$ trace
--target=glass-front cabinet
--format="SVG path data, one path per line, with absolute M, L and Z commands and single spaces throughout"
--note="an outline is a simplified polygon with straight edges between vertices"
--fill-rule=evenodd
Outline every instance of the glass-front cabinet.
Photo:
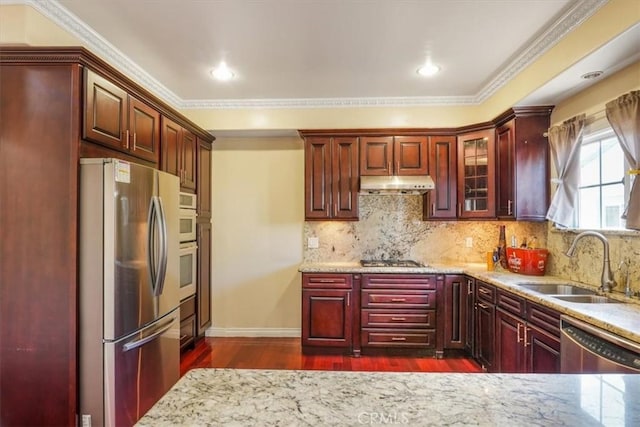
M 458 218 L 490 218 L 495 217 L 495 147 L 494 128 L 460 135 L 458 135 Z

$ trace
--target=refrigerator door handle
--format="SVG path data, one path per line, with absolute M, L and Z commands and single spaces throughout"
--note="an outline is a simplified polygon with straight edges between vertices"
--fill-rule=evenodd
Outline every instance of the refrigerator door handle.
M 160 231 L 160 267 L 157 274 L 157 282 L 155 286 L 155 295 L 158 296 L 162 294 L 164 287 L 168 258 L 168 243 L 167 224 L 164 207 L 162 200 L 159 196 L 155 197 L 157 204 L 158 224 Z
M 156 249 L 154 228 L 157 216 L 155 212 L 156 207 L 155 196 L 153 196 L 150 201 L 148 212 L 147 225 L 147 252 L 148 268 L 151 286 L 155 296 L 156 293 L 156 288 L 155 284 L 157 280 L 156 261 Z
M 166 274 L 168 246 L 167 235 L 166 220 L 161 199 L 156 196 L 152 196 L 150 204 L 148 218 L 148 262 L 152 288 L 154 296 L 158 296 L 162 294 Z M 157 228 L 158 243 L 156 241 L 156 234 L 153 230 Z
M 151 341 L 152 341 L 161 335 L 171 328 L 173 323 L 177 318 L 173 317 L 162 325 L 158 326 L 151 334 L 144 337 L 140 339 L 128 342 L 123 347 L 123 352 L 125 352 L 138 348 Z

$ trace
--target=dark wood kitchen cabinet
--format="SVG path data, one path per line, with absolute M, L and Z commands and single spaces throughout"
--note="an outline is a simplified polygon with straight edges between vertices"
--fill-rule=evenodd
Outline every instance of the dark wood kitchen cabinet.
M 301 343 L 303 353 L 334 351 L 349 353 L 353 352 L 353 333 L 354 311 L 353 292 L 353 279 L 352 274 L 302 273 L 302 339 Z
M 212 214 L 212 144 L 198 136 L 197 141 L 198 152 L 197 150 L 197 178 L 196 182 L 197 194 L 196 208 L 199 219 L 211 218 Z
M 310 220 L 326 220 L 330 219 L 345 220 L 358 220 L 358 197 L 359 181 L 358 158 L 358 137 L 321 136 L 323 137 L 305 137 L 305 219 Z
M 475 339 L 475 314 L 476 308 L 475 295 L 476 283 L 474 278 L 467 276 L 463 279 L 466 281 L 466 294 L 465 301 L 467 313 L 465 328 L 466 328 L 465 341 L 465 349 L 467 354 L 474 358 L 477 358 L 476 344 Z
M 156 110 L 130 94 L 122 88 L 106 78 L 89 69 L 85 69 L 85 102 L 83 126 L 83 138 L 110 148 L 124 152 L 156 164 L 159 160 L 160 140 L 160 113 Z
M 459 135 L 457 141 L 458 159 L 458 218 L 471 219 L 486 219 L 495 217 L 495 147 L 494 128 Z
M 375 349 L 408 349 L 426 351 L 436 351 L 436 323 L 437 309 L 436 275 L 412 274 L 363 274 L 361 285 L 361 342 L 362 352 Z
M 212 324 L 211 311 L 211 255 L 212 227 L 210 222 L 196 222 L 197 246 L 198 246 L 197 259 L 197 276 L 196 291 L 197 313 L 197 336 L 204 336 L 206 329 Z
M 533 221 L 544 221 L 547 212 L 549 203 L 549 146 L 547 138 L 543 135 L 549 127 L 552 107 L 514 107 L 497 119 L 496 142 L 496 212 L 497 218 Z
M 157 163 L 158 146 L 141 137 L 140 129 L 151 129 L 136 101 L 134 124 L 137 151 L 125 150 L 115 137 L 128 129 L 133 143 L 131 115 L 121 116 L 132 104 L 127 104 L 132 98 L 188 128 L 198 136 L 212 142 L 214 138 L 91 53 L 80 47 L 50 48 L 15 46 L 3 46 L 0 50 L 0 145 L 0 231 L 0 280 L 2 291 L 0 302 L 0 324 L 17 326 L 0 328 L 0 425 L 76 426 L 78 421 L 80 385 L 78 376 L 80 361 L 78 313 L 79 265 L 79 159 L 83 156 L 111 156 L 148 165 Z M 87 69 L 123 90 L 126 96 L 116 90 L 117 99 L 102 103 L 94 98 L 90 104 L 85 104 L 85 73 Z M 113 140 L 98 142 L 98 137 L 89 131 L 91 142 L 85 141 L 86 123 L 93 123 L 90 129 L 109 129 Z M 98 116 L 85 123 L 85 106 L 99 104 Z M 115 109 L 110 114 L 101 109 L 106 106 Z M 100 99 L 111 96 L 100 92 Z
M 180 302 L 180 349 L 183 351 L 188 348 L 193 347 L 197 333 L 196 322 L 196 299 L 195 295 L 193 295 Z
M 553 310 L 540 306 L 512 293 L 502 290 L 498 290 L 497 297 L 496 328 L 496 368 L 499 373 L 560 373 L 560 334 L 559 323 L 560 315 Z
M 194 193 L 196 189 L 197 157 L 198 145 L 196 137 L 193 133 L 174 121 L 168 118 L 163 116 L 161 120 L 162 149 L 161 164 L 161 170 L 180 177 L 180 187 L 182 191 Z
M 495 361 L 495 312 L 496 308 L 495 304 L 496 292 L 496 287 L 476 279 L 475 335 L 477 360 L 485 371 L 492 372 L 496 372 Z
M 426 136 L 367 136 L 360 139 L 360 175 L 386 176 L 395 175 L 426 175 L 428 167 L 428 141 Z
M 425 220 L 430 219 L 438 220 L 447 219 L 456 219 L 457 215 L 457 148 L 455 136 L 429 136 L 428 141 L 428 151 L 429 155 L 428 166 L 428 173 L 434 181 L 436 187 L 424 195 L 423 204 L 423 216 Z
M 467 305 L 468 283 L 464 275 L 444 275 L 442 306 L 441 315 L 437 316 L 443 320 L 443 346 L 444 350 L 464 350 L 467 342 L 466 336 L 467 332 Z

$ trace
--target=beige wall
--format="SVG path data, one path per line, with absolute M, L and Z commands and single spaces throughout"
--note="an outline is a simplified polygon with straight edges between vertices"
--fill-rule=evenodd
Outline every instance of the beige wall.
M 212 250 L 213 264 L 212 284 L 213 326 L 208 333 L 214 335 L 298 335 L 300 323 L 300 276 L 297 270 L 302 260 L 302 241 L 304 210 L 304 158 L 302 141 L 297 138 L 265 138 L 261 139 L 239 138 L 222 138 L 215 141 L 213 149 L 213 246 Z

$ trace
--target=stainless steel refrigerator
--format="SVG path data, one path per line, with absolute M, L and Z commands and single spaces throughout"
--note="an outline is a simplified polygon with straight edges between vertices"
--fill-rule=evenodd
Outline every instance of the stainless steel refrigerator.
M 148 167 L 114 159 L 82 159 L 80 167 L 80 243 L 79 331 L 80 349 L 79 354 L 80 378 L 79 389 L 80 426 L 131 426 L 179 379 L 179 181 L 177 177 Z

